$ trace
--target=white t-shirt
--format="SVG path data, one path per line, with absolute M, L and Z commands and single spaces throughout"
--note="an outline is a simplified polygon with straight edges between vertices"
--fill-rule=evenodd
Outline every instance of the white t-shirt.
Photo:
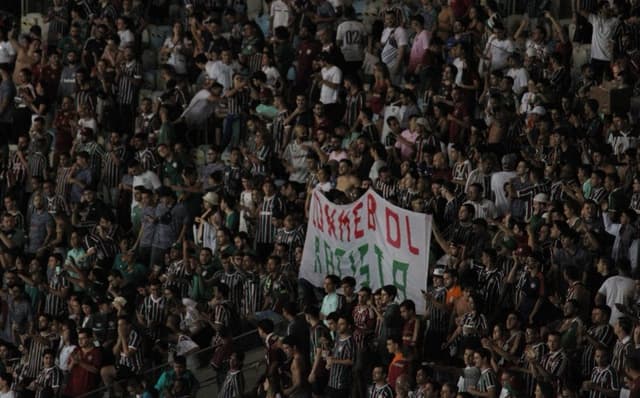
M 322 79 L 335 84 L 339 85 L 342 81 L 342 71 L 336 66 L 330 66 L 328 67 L 324 67 L 321 71 Z M 334 89 L 323 83 L 321 90 L 320 97 L 320 102 L 323 104 L 332 104 L 336 103 L 338 99 L 338 95 L 339 87 Z
M 518 95 L 522 94 L 528 85 L 528 73 L 526 69 L 522 67 L 518 68 L 510 68 L 507 72 L 507 76 L 511 77 L 514 81 L 513 86 L 513 92 Z
M 0 398 L 16 398 L 16 395 L 14 391 L 10 390 L 5 393 L 0 392 Z
M 16 51 L 13 47 L 9 41 L 2 41 L 4 42 L 0 42 L 0 63 L 4 63 L 8 64 L 12 63 L 16 55 Z
M 214 110 L 215 106 L 212 102 L 208 100 L 211 94 L 207 89 L 202 89 L 194 96 L 187 107 L 181 115 L 185 120 L 188 125 L 195 126 L 202 126 Z
M 157 174 L 152 171 L 147 170 L 139 175 L 133 176 L 133 180 L 132 187 L 134 188 L 138 186 L 143 186 L 147 189 L 154 190 L 154 191 L 158 189 L 162 186 L 161 182 Z
M 366 35 L 365 25 L 358 21 L 349 20 L 339 24 L 336 33 L 336 39 L 340 44 L 340 49 L 346 62 L 358 62 L 364 60 L 364 47 Z
M 597 60 L 610 61 L 612 57 L 612 47 L 610 43 L 612 39 L 619 21 L 617 18 L 606 19 L 600 15 L 590 14 L 588 20 L 593 25 L 591 47 L 591 58 Z
M 284 1 L 280 0 L 276 0 L 272 2 L 270 9 L 270 17 L 273 18 L 273 22 L 272 29 L 275 30 L 275 28 L 282 26 L 287 27 L 289 26 L 290 10 L 288 5 Z
M 488 53 L 491 58 L 491 70 L 498 70 L 502 69 L 506 67 L 509 55 L 514 52 L 515 48 L 514 44 L 511 40 L 507 38 L 503 40 L 499 40 L 494 34 L 489 39 L 485 48 L 485 53 Z
M 225 64 L 221 61 L 209 61 L 205 66 L 205 70 L 209 78 L 210 78 L 218 83 L 223 86 L 223 92 L 226 92 L 232 86 L 234 70 L 232 66 Z
M 129 45 L 130 44 L 134 43 L 135 38 L 133 33 L 129 30 L 128 29 L 123 31 L 118 31 L 117 33 L 120 39 L 120 43 L 119 47 L 122 49 Z
M 491 178 L 491 189 L 494 193 L 497 216 L 500 217 L 507 213 L 509 209 L 509 201 L 504 190 L 504 185 L 517 175 L 515 171 L 501 171 L 493 174 Z
M 266 81 L 268 85 L 275 88 L 280 80 L 281 76 L 277 68 L 273 66 L 263 66 L 261 70 L 266 75 L 267 81 Z
M 614 326 L 618 319 L 624 315 L 616 308 L 615 304 L 618 303 L 628 305 L 630 300 L 633 298 L 635 287 L 635 283 L 633 279 L 623 276 L 618 275 L 607 278 L 597 292 L 605 297 L 606 303 L 611 309 L 610 325 Z
M 172 65 L 175 69 L 177 74 L 186 74 L 186 58 L 182 51 L 184 43 L 180 42 L 176 44 L 174 44 L 171 37 L 167 37 L 164 42 L 163 47 L 165 47 L 172 50 L 166 64 Z
M 381 60 L 388 66 L 395 64 L 397 57 L 399 48 L 408 45 L 408 36 L 406 30 L 401 27 L 394 28 L 384 28 L 381 38 L 381 43 L 383 47 L 381 54 Z

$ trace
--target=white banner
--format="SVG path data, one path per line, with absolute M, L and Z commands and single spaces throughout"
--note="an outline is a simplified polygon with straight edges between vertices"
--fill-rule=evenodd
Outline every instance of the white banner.
M 409 211 L 394 205 L 383 198 L 371 189 L 355 202 L 347 205 L 336 205 L 329 201 L 317 188 L 312 194 L 307 231 L 299 277 L 307 280 L 316 286 L 322 286 L 325 275 L 334 274 L 340 277 L 353 276 L 357 282 L 356 290 L 363 286 L 368 286 L 374 290 L 385 285 L 395 285 L 398 290 L 398 300 L 410 299 L 415 301 L 417 313 L 424 314 L 425 302 L 420 290 L 426 290 L 432 219 L 430 215 Z

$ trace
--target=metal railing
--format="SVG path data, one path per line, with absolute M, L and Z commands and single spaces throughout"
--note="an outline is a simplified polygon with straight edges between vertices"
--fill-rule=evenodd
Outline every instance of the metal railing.
M 136 377 L 140 379 L 149 380 L 153 374 L 161 370 L 167 369 L 171 364 L 170 360 L 162 364 L 157 365 L 147 369 Z M 207 364 L 208 365 L 201 366 L 197 369 L 210 369 L 213 375 L 203 380 L 199 380 L 200 384 L 200 389 L 211 384 L 216 382 L 216 370 Z M 110 386 L 104 385 L 100 387 L 84 394 L 80 395 L 74 398 L 93 398 L 110 390 Z M 264 361 L 264 359 L 260 359 L 244 364 L 242 370 L 243 373 L 253 370 L 257 370 Z M 240 334 L 232 338 L 233 342 L 236 343 L 242 339 L 248 338 L 257 334 L 257 329 L 253 329 Z M 187 355 L 190 356 L 200 356 L 212 352 L 217 347 L 208 346 Z M 118 380 L 113 382 L 115 384 L 126 383 L 128 380 Z M 275 330 L 282 326 L 282 322 L 275 325 Z

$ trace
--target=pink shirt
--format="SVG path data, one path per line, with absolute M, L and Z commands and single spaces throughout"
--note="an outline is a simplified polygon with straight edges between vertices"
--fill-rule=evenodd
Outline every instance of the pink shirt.
M 414 153 L 414 149 L 413 145 L 406 145 L 405 143 L 398 140 L 395 144 L 395 148 L 400 149 L 400 153 L 402 160 L 407 160 L 411 158 Z M 408 141 L 413 144 L 416 142 L 418 136 L 418 132 L 411 132 L 408 128 L 401 133 L 401 137 L 402 137 Z
M 411 49 L 409 59 L 408 72 L 413 73 L 418 64 L 422 62 L 425 53 L 429 47 L 430 39 L 430 33 L 426 30 L 422 30 L 414 39 Z

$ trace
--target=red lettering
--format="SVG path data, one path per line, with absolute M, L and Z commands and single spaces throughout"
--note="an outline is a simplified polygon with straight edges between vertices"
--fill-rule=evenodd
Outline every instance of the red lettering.
M 374 196 L 370 194 L 368 195 L 367 196 L 367 211 L 368 225 L 368 229 L 374 231 L 376 230 L 375 218 L 376 206 L 376 202 Z
M 330 208 L 328 204 L 326 204 L 325 207 L 325 214 L 327 225 L 327 233 L 330 237 L 332 234 L 334 238 L 337 238 L 335 228 L 335 224 L 334 219 L 336 211 L 335 209 L 330 212 Z
M 400 248 L 400 232 L 399 217 L 397 213 L 396 213 L 388 207 L 385 208 L 386 230 L 387 242 L 396 248 Z M 395 224 L 394 229 L 395 234 L 395 238 L 391 235 L 392 230 L 391 229 L 391 220 L 393 220 Z
M 340 215 L 339 217 L 340 239 L 342 241 L 344 241 L 349 242 L 350 240 L 351 230 L 350 221 L 347 213 L 343 210 Z M 346 240 L 345 237 L 345 229 L 346 231 Z
M 363 206 L 363 202 L 359 201 L 354 207 L 352 211 L 352 212 L 354 216 L 353 220 L 354 222 L 354 236 L 357 240 L 358 239 L 364 236 L 364 232 L 363 230 L 358 228 L 360 224 L 361 219 L 359 211 L 361 210 Z
M 411 235 L 411 230 L 409 221 L 409 217 L 410 216 L 406 215 L 405 220 L 407 236 L 409 250 L 412 254 L 417 255 L 419 254 L 419 249 L 416 247 L 412 246 Z

